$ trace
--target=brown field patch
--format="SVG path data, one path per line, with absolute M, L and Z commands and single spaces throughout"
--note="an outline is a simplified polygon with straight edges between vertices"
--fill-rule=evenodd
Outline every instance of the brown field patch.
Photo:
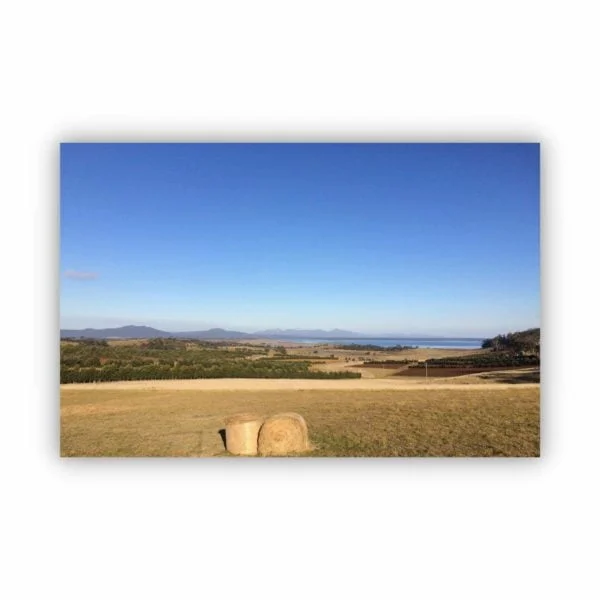
M 297 412 L 306 419 L 310 441 L 314 448 L 307 456 L 539 456 L 539 386 L 456 385 L 429 389 L 416 387 L 375 391 L 334 389 L 314 390 L 275 389 L 255 391 L 249 390 L 228 391 L 160 389 L 78 388 L 66 385 L 61 391 L 61 456 L 228 456 L 220 433 L 229 417 L 241 412 L 271 415 L 281 412 Z

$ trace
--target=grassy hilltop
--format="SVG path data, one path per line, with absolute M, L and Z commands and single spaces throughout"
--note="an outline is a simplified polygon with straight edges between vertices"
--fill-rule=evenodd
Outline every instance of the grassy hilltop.
M 353 456 L 357 457 L 422 456 L 540 456 L 539 388 L 515 386 L 496 389 L 474 385 L 470 388 L 425 390 L 419 389 L 395 391 L 335 390 L 210 391 L 167 389 L 146 390 L 106 389 L 87 390 L 67 389 L 61 393 L 61 456 L 168 456 L 173 457 L 228 456 L 222 436 L 227 418 L 245 410 L 266 416 L 281 412 L 299 412 L 306 420 L 313 449 L 304 456 Z

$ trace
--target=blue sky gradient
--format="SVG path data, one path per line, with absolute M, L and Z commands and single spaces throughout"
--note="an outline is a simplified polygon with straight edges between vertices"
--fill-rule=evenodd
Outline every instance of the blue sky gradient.
M 386 333 L 462 336 L 486 336 L 540 325 L 539 240 L 539 144 L 61 144 L 61 328 L 101 327 L 142 324 L 175 331 L 221 327 L 251 331 L 267 328 L 339 328 L 375 334 Z

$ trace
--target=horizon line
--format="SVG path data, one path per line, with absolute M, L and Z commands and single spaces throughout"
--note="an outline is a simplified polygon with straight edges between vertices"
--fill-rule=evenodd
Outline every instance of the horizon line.
M 265 336 L 282 335 L 294 336 L 294 333 L 298 333 L 300 337 L 308 337 L 302 334 L 303 331 L 310 332 L 323 332 L 323 334 L 330 334 L 338 331 L 351 334 L 355 334 L 365 338 L 377 339 L 394 338 L 416 339 L 423 338 L 456 339 L 483 339 L 489 336 L 483 334 L 466 336 L 442 334 L 435 335 L 422 333 L 385 332 L 377 333 L 366 333 L 358 331 L 343 330 L 339 328 L 335 328 L 328 330 L 318 328 L 314 329 L 289 328 L 285 329 L 279 328 L 274 328 L 260 329 L 256 331 L 244 331 L 240 329 L 231 330 L 224 327 L 211 327 L 204 329 L 184 329 L 168 330 L 143 324 L 141 325 L 130 324 L 126 325 L 107 327 L 90 327 L 78 328 L 60 327 L 60 331 L 84 331 L 89 330 L 94 331 L 110 329 L 121 329 L 129 327 L 144 327 L 153 329 L 165 333 L 179 334 L 186 333 L 202 333 L 215 330 L 229 332 L 233 331 L 247 335 L 261 335 Z M 350 339 L 353 335 L 344 335 L 338 337 Z M 316 339 L 327 337 L 324 335 L 317 335 Z M 528 327 L 523 330 L 541 328 L 539 327 Z M 266 333 L 274 330 L 280 330 L 276 333 Z

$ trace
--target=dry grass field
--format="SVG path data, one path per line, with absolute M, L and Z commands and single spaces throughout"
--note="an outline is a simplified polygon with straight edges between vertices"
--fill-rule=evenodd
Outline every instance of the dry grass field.
M 226 418 L 240 412 L 254 412 L 267 416 L 279 412 L 297 412 L 305 417 L 313 447 L 308 456 L 539 456 L 540 438 L 539 385 L 480 384 L 470 385 L 411 386 L 378 390 L 333 388 L 309 389 L 177 389 L 174 385 L 143 389 L 124 386 L 63 386 L 61 390 L 61 456 L 150 456 L 173 457 L 227 456 L 222 435 Z M 348 383 L 344 382 L 315 381 L 311 385 Z

